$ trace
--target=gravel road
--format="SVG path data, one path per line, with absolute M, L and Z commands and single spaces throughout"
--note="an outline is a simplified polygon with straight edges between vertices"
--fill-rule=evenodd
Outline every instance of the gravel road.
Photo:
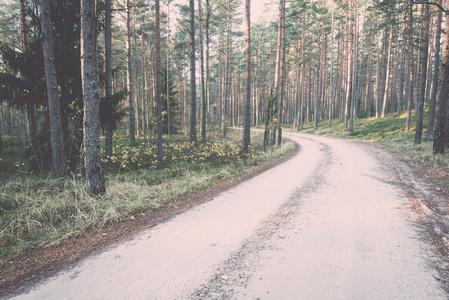
M 440 207 L 438 215 L 425 204 L 432 195 L 432 187 L 422 180 L 405 164 L 397 161 L 392 154 L 374 145 L 332 138 L 300 134 L 287 133 L 284 135 L 300 144 L 300 150 L 293 158 L 218 195 L 214 199 L 176 216 L 166 222 L 142 232 L 59 273 L 13 299 L 444 299 L 448 299 L 447 257 L 442 254 L 447 246 L 447 218 L 441 215 L 448 209 Z

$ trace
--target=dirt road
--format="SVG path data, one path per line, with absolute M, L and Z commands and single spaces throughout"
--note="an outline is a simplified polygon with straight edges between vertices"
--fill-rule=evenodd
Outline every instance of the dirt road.
M 444 255 L 447 244 L 446 220 L 443 215 L 447 208 L 439 207 L 439 214 L 424 204 L 432 202 L 432 186 L 421 180 L 405 164 L 396 162 L 391 154 L 373 145 L 330 138 L 286 133 L 288 137 L 299 143 L 300 151 L 290 160 L 222 193 L 210 201 L 183 213 L 162 224 L 147 230 L 97 255 L 87 258 L 72 268 L 58 274 L 14 299 L 312 299 L 447 299 L 447 261 Z

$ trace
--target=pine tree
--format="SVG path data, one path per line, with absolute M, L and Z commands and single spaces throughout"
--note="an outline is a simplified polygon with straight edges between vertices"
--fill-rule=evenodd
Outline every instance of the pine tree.
M 50 121 L 51 144 L 52 152 L 52 170 L 55 175 L 62 175 L 64 168 L 64 150 L 62 136 L 62 127 L 60 111 L 60 106 L 58 92 L 58 85 L 56 71 L 52 25 L 50 6 L 50 0 L 40 0 L 41 24 L 43 39 L 43 50 L 45 70 L 47 91 L 48 104 Z
M 101 164 L 99 138 L 100 129 L 99 114 L 99 108 L 100 102 L 98 81 L 96 59 L 96 18 L 95 11 L 96 0 L 81 0 L 81 56 L 83 96 L 84 104 L 84 125 L 83 129 L 84 137 L 84 153 L 88 192 L 94 195 L 106 194 L 106 191 L 103 170 Z

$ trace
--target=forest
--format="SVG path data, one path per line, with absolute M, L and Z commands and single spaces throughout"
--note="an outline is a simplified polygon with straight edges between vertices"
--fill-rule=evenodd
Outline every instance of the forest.
M 90 194 L 105 194 L 103 166 L 117 161 L 115 145 L 125 137 L 129 145 L 142 147 L 135 151 L 147 151 L 146 162 L 151 167 L 162 168 L 169 156 L 174 157 L 175 147 L 161 146 L 171 139 L 180 139 L 200 146 L 214 131 L 225 138 L 230 127 L 244 127 L 241 144 L 235 153 L 246 155 L 251 144 L 250 127 L 264 128 L 263 148 L 281 144 L 283 127 L 300 131 L 306 124 L 333 126 L 333 120 L 343 120 L 348 132 L 354 131 L 354 119 L 381 118 L 393 114 L 404 114 L 405 131 L 414 131 L 414 144 L 420 144 L 423 138 L 433 139 L 433 154 L 443 154 L 449 143 L 449 31 L 448 3 L 410 0 L 401 1 L 387 0 L 286 1 L 282 0 L 264 3 L 257 1 L 217 0 L 180 1 L 106 0 L 98 1 L 4 0 L 0 12 L 0 153 L 13 149 L 23 153 L 23 160 L 15 164 L 37 173 L 50 172 L 54 175 L 84 174 Z M 266 11 L 251 22 L 251 6 L 264 6 Z M 128 163 L 142 164 L 136 157 Z

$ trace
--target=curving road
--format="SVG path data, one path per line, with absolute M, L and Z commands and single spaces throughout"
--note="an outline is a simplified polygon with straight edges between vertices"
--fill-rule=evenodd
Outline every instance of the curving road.
M 396 161 L 391 154 L 373 145 L 325 137 L 286 133 L 301 146 L 299 152 L 290 160 L 220 194 L 210 201 L 198 206 L 111 248 L 100 254 L 87 258 L 69 270 L 64 271 L 34 287 L 27 294 L 18 295 L 14 299 L 270 299 L 447 299 L 447 273 L 440 268 L 445 262 L 433 241 L 442 237 L 428 231 L 424 220 L 431 220 L 433 212 L 426 209 L 420 198 L 430 187 L 413 175 L 410 168 Z

